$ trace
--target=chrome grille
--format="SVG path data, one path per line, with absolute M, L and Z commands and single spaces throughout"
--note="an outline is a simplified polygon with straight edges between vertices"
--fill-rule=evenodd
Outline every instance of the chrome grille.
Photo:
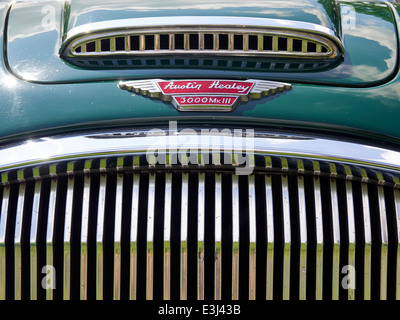
M 238 176 L 222 165 L 214 167 L 148 167 L 137 157 L 121 157 L 70 162 L 20 170 L 8 176 L 4 173 L 1 187 L 0 240 L 0 298 L 17 299 L 295 299 L 398 299 L 400 290 L 398 271 L 400 235 L 396 223 L 400 218 L 400 194 L 397 177 L 391 181 L 379 171 L 314 160 L 273 156 L 257 157 L 255 169 L 250 176 Z M 56 272 L 56 290 L 42 290 L 43 265 L 54 265 Z M 348 264 L 356 267 L 356 289 L 342 289 L 343 269 Z

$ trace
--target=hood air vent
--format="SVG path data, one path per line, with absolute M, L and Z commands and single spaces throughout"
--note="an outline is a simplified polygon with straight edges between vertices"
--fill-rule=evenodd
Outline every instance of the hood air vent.
M 73 29 L 65 35 L 62 47 L 60 51 L 62 57 L 67 60 L 76 59 L 100 59 L 118 57 L 146 58 L 150 57 L 177 56 L 237 56 L 250 57 L 310 59 L 317 60 L 329 60 L 341 57 L 344 53 L 343 46 L 332 30 L 321 26 L 308 23 L 286 20 L 251 18 L 227 17 L 163 17 L 159 18 L 126 19 L 85 25 Z

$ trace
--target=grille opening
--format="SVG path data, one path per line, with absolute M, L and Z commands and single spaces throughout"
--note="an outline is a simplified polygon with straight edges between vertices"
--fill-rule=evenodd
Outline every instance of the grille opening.
M 214 48 L 214 35 L 212 34 L 204 34 L 204 49 L 209 50 L 215 49 Z
M 295 52 L 301 52 L 302 50 L 302 40 L 297 39 L 293 39 L 293 46 L 292 50 Z
M 118 37 L 115 39 L 115 43 L 116 49 L 117 51 L 121 51 L 125 50 L 125 38 L 123 37 Z
M 219 37 L 219 49 L 222 50 L 228 50 L 228 35 L 226 34 L 220 34 Z
M 271 36 L 264 36 L 263 39 L 263 50 L 271 51 L 273 47 L 273 37 Z
M 243 35 L 234 35 L 234 49 L 237 50 L 243 50 Z
M 129 48 L 133 51 L 139 51 L 140 49 L 140 40 L 139 36 L 131 36 L 130 39 L 131 48 Z
M 90 42 L 86 44 L 86 52 L 95 52 L 96 50 L 95 46 L 95 42 Z
M 258 36 L 256 35 L 249 35 L 248 40 L 248 46 L 249 50 L 258 50 Z
M 81 53 L 82 49 L 81 51 L 81 46 L 78 46 L 75 50 L 76 53 Z
M 190 49 L 195 50 L 199 49 L 199 35 L 197 34 L 190 34 L 189 37 L 189 43 Z
M 145 38 L 145 50 L 154 50 L 155 48 L 155 36 L 153 35 L 146 35 Z
M 101 51 L 109 51 L 111 50 L 110 43 L 110 39 L 102 39 L 101 42 Z
M 328 51 L 327 47 L 323 46 L 322 45 L 321 52 L 323 53 L 327 53 Z
M 175 49 L 178 50 L 183 50 L 184 48 L 184 34 L 175 34 Z
M 288 49 L 288 45 L 287 43 L 288 39 L 286 38 L 279 37 L 278 40 L 278 51 L 287 51 Z
M 169 35 L 165 34 L 161 34 L 163 35 L 160 35 L 160 50 L 168 50 L 169 48 Z
M 317 48 L 316 43 L 311 42 L 307 42 L 307 51 L 310 52 L 314 53 L 317 52 Z

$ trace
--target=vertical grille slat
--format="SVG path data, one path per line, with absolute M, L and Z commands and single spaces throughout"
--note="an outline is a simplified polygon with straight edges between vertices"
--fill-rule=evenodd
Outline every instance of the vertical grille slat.
M 393 245 L 397 246 L 396 255 L 396 300 L 400 300 L 400 191 L 399 189 L 395 189 L 393 190 L 394 196 L 394 204 L 396 220 L 397 234 L 396 232 L 397 243 Z
M 139 194 L 140 174 L 133 174 L 132 199 L 131 215 L 130 238 L 130 269 L 129 298 L 132 300 L 136 300 L 137 296 L 137 245 L 138 227 L 139 205 Z
M 96 240 L 96 300 L 103 300 L 104 267 L 104 221 L 105 215 L 106 197 L 107 173 L 101 173 L 100 176 L 99 193 L 98 200 L 97 217 Z M 106 163 L 102 158 L 100 166 L 100 171 L 105 171 Z
M 172 195 L 172 174 L 167 172 L 165 180 L 165 189 L 164 212 L 164 236 L 163 255 L 164 271 L 163 278 L 164 284 L 163 288 L 164 294 L 164 300 L 169 300 L 171 291 L 171 217 Z
M 34 193 L 33 197 L 32 212 L 31 224 L 30 229 L 30 276 L 30 300 L 37 300 L 38 281 L 37 277 L 38 261 L 37 247 L 38 239 L 38 231 L 39 209 L 40 200 L 41 196 L 42 182 L 43 181 L 36 177 Z
M 204 242 L 205 238 L 205 173 L 199 173 L 198 180 L 198 207 L 197 240 L 197 273 L 198 271 L 197 280 L 197 296 L 198 300 L 204 300 L 205 278 L 205 264 L 204 257 L 205 255 L 204 250 L 205 246 Z
M 71 296 L 70 288 L 71 282 L 71 238 L 72 220 L 73 198 L 75 178 L 73 175 L 68 175 L 68 181 L 67 192 L 65 214 L 64 230 L 63 253 L 63 300 L 69 300 Z
M 156 176 L 154 173 L 150 173 L 149 176 L 148 199 L 147 220 L 146 250 L 146 299 L 149 300 L 153 299 L 153 294 L 154 262 L 154 220 L 155 198 L 155 192 Z
M 22 296 L 22 263 L 22 229 L 24 214 L 24 207 L 26 186 L 26 182 L 21 182 L 19 186 L 18 200 L 17 205 L 16 219 L 14 237 L 14 284 L 15 282 L 14 289 L 14 294 L 15 300 L 21 300 Z
M 336 172 L 336 168 L 333 166 L 331 166 L 331 171 L 330 188 L 331 194 L 332 226 L 333 243 L 332 272 L 332 300 L 339 300 L 339 286 L 340 282 L 339 278 L 340 272 L 340 250 L 341 242 L 340 235 L 339 212 L 338 195 L 337 190 L 336 177 L 335 179 Z
M 248 176 L 249 210 L 249 271 L 249 300 L 256 300 L 256 205 L 255 182 L 254 175 Z
M 385 205 L 384 189 L 382 185 L 380 185 L 376 188 L 378 188 L 379 217 L 380 221 L 381 241 L 381 249 L 380 247 L 381 252 L 380 271 L 380 300 L 387 300 L 387 292 L 388 270 L 388 235 L 387 220 L 386 203 Z
M 214 260 L 215 258 L 214 267 L 214 300 L 221 300 L 222 296 L 222 176 L 220 173 L 216 173 L 215 176 L 215 229 L 214 238 L 215 236 L 214 245 Z
M 46 240 L 46 266 L 54 266 L 54 255 L 55 227 L 56 207 L 57 189 L 58 181 L 57 177 L 53 177 L 51 180 L 50 195 L 49 200 L 47 221 Z M 53 300 L 53 289 L 49 287 L 46 291 L 46 300 Z
M 364 300 L 371 300 L 371 264 L 372 242 L 371 225 L 370 216 L 370 212 L 368 192 L 368 188 L 367 184 L 363 182 L 361 185 L 361 189 L 363 220 L 364 226 L 363 224 L 364 234 L 364 272 L 363 276 L 364 278 Z
M 299 217 L 300 239 L 300 249 L 299 272 L 299 300 L 306 300 L 307 278 L 307 227 L 306 204 L 305 191 L 304 182 L 304 178 L 301 174 L 297 179 L 298 188 L 299 208 Z
M 10 195 L 10 186 L 6 185 L 3 189 L 2 202 L 0 220 L 0 300 L 5 300 L 6 298 L 6 240 L 6 230 L 7 224 L 8 210 Z
M 266 236 L 267 240 L 266 267 L 266 300 L 273 300 L 274 274 L 274 244 L 275 240 L 274 231 L 274 217 L 273 196 L 272 179 L 271 175 L 266 175 L 265 180 L 266 207 Z
M 116 197 L 115 212 L 114 237 L 114 281 L 113 296 L 114 300 L 120 300 L 121 296 L 121 239 L 122 225 L 123 193 L 123 183 L 124 181 L 122 173 L 118 173 L 117 176 Z
M 84 180 L 82 206 L 81 231 L 80 240 L 81 238 L 80 249 L 80 300 L 87 300 L 88 282 L 88 237 L 89 219 L 90 199 L 91 181 L 91 177 L 88 171 L 91 165 L 90 161 L 86 163 L 85 167 L 87 172 L 84 174 Z
M 347 179 L 345 183 L 346 193 L 347 222 L 348 230 L 348 240 L 349 244 L 348 251 L 348 265 L 354 267 L 356 264 L 356 232 L 355 221 L 354 200 L 352 182 L 351 180 Z M 355 290 L 353 286 L 348 288 L 348 300 L 355 300 Z M 350 177 L 350 175 L 347 176 Z
M 283 300 L 290 300 L 290 271 L 291 249 L 291 226 L 290 217 L 289 194 L 289 186 L 288 177 L 285 173 L 281 178 L 282 186 L 282 206 L 283 214 L 282 212 L 283 220 L 283 271 Z
M 187 253 L 188 247 L 187 243 L 188 239 L 188 210 L 189 182 L 189 178 L 188 173 L 182 173 L 181 210 L 181 224 L 180 247 L 180 300 L 187 300 L 187 296 L 188 266 L 188 251 Z
M 314 197 L 315 215 L 316 249 L 316 263 L 315 267 L 316 271 L 316 282 L 315 299 L 320 301 L 323 297 L 323 261 L 324 239 L 323 223 L 322 210 L 322 202 L 321 193 L 320 178 L 318 175 L 320 172 L 319 166 L 314 163 L 314 171 L 316 175 L 314 178 Z
M 232 300 L 239 300 L 239 183 L 237 175 L 232 175 Z

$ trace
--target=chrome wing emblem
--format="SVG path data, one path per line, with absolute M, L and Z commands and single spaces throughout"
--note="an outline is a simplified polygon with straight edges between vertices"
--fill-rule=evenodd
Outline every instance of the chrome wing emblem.
M 160 99 L 165 102 L 170 102 L 180 111 L 232 111 L 240 102 L 247 102 L 251 99 L 258 99 L 285 91 L 291 89 L 291 84 L 273 81 L 257 80 L 248 80 L 244 81 L 215 79 L 205 80 L 174 80 L 150 79 L 148 80 L 121 81 L 118 86 L 122 89 L 145 96 L 156 99 Z

